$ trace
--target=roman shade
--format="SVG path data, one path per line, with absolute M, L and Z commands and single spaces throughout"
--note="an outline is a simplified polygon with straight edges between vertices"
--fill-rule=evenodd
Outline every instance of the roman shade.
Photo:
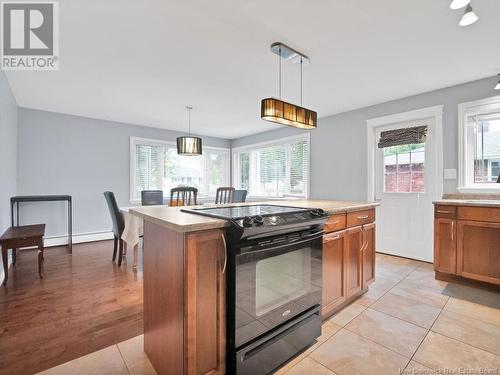
M 383 148 L 400 145 L 414 144 L 418 144 L 426 142 L 427 126 L 419 126 L 417 127 L 411 127 L 386 131 L 381 132 L 380 139 L 378 143 L 378 148 Z

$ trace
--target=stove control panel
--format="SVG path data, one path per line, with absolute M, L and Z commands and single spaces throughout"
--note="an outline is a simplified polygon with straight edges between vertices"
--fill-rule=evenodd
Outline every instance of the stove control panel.
M 324 210 L 320 209 L 314 209 L 309 211 L 296 213 L 290 213 L 278 215 L 262 216 L 258 215 L 252 216 L 247 216 L 241 219 L 235 220 L 238 225 L 245 228 L 249 227 L 270 226 L 276 226 L 284 224 L 290 224 L 312 220 L 328 216 L 328 215 Z

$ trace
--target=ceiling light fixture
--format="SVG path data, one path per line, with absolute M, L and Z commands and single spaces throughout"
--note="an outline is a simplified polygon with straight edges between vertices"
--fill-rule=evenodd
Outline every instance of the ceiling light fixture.
M 180 155 L 188 155 L 186 156 L 201 155 L 202 153 L 202 139 L 198 137 L 191 137 L 191 110 L 194 108 L 191 106 L 187 106 L 189 122 L 189 129 L 188 136 L 177 137 L 177 153 Z
M 473 10 L 473 9 L 470 4 L 469 4 L 465 10 L 464 14 L 462 18 L 459 23 L 460 26 L 467 26 L 471 25 L 477 21 L 478 21 L 479 17 L 477 16 Z
M 500 79 L 499 80 L 496 86 L 495 85 L 495 90 L 500 90 Z M 499 77 L 500 78 L 500 74 L 498 75 Z
M 452 0 L 451 5 L 450 3 L 450 8 L 454 10 L 457 10 L 469 5 L 469 4 L 471 0 Z
M 305 129 L 315 129 L 317 126 L 317 112 L 306 108 L 302 107 L 302 72 L 303 64 L 309 63 L 309 58 L 303 54 L 281 43 L 278 42 L 271 45 L 271 52 L 278 55 L 279 82 L 278 87 L 279 98 L 266 98 L 261 100 L 261 118 L 264 120 L 284 125 Z M 291 62 L 300 64 L 300 106 L 281 100 L 281 65 L 283 59 Z

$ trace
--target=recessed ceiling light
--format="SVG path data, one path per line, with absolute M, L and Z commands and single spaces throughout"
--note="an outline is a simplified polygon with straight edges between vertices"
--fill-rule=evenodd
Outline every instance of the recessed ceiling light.
M 471 0 L 452 0 L 451 5 L 450 3 L 450 8 L 454 10 L 460 9 L 468 5 L 470 5 L 469 4 Z
M 459 23 L 460 26 L 468 26 L 476 22 L 479 18 L 475 13 L 470 5 L 468 5 L 466 9 L 462 18 Z

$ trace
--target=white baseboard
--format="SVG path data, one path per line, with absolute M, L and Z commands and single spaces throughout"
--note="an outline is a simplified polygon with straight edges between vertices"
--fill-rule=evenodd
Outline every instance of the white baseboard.
M 93 232 L 85 233 L 73 234 L 73 244 L 113 239 L 114 237 L 112 231 L 104 231 L 100 232 Z M 67 245 L 68 241 L 68 237 L 63 235 L 61 236 L 44 237 L 44 246 L 47 247 Z

